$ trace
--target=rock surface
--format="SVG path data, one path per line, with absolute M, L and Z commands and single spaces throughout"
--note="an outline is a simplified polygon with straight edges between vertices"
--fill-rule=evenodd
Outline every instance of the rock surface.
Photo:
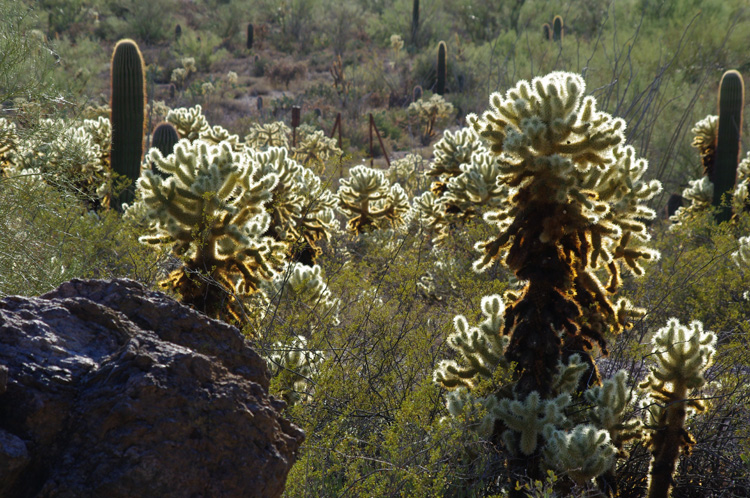
M 268 374 L 264 363 L 236 328 L 208 318 L 130 280 L 74 280 L 39 298 L 11 297 L 0 300 L 0 496 L 85 497 L 279 497 L 304 434 L 280 415 L 283 403 L 268 395 Z

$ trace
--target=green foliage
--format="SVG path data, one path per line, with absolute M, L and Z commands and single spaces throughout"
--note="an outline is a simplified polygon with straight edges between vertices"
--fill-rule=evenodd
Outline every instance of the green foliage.
M 145 110 L 146 98 L 144 62 L 139 49 L 134 41 L 126 39 L 118 42 L 114 49 L 111 64 L 111 97 L 110 101 L 112 128 L 112 137 L 110 153 L 110 163 L 113 173 L 127 179 L 131 182 L 124 191 L 112 199 L 112 207 L 121 212 L 123 203 L 130 203 L 134 200 L 135 182 L 140 177 L 145 123 Z

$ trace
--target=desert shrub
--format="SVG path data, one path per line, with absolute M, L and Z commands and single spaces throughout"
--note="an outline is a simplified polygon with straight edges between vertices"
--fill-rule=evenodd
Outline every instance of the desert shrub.
M 283 84 L 288 91 L 289 85 L 292 81 L 305 77 L 307 73 L 307 66 L 303 63 L 297 63 L 279 62 L 270 68 L 267 72 L 268 77 L 274 85 L 278 85 Z

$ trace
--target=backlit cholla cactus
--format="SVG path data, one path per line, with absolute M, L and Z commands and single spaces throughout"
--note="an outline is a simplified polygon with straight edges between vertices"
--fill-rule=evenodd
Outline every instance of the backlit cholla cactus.
M 236 134 L 232 134 L 221 126 L 215 125 L 200 132 L 199 139 L 210 144 L 216 145 L 222 142 L 229 143 L 235 152 L 239 152 L 244 150 L 245 146 Z
M 382 171 L 367 167 L 362 164 L 349 169 L 349 177 L 341 180 L 338 195 L 339 209 L 348 219 L 347 225 L 349 230 L 356 234 L 373 229 L 400 228 L 406 223 L 410 209 L 408 198 L 399 184 L 390 184 Z
M 309 398 L 308 392 L 311 385 L 309 381 L 317 372 L 320 364 L 325 360 L 323 353 L 309 348 L 307 339 L 303 336 L 297 336 L 288 345 L 279 341 L 274 343 L 269 354 L 266 358 L 266 362 L 272 377 L 271 387 L 272 393 L 280 395 L 290 406 Z
M 270 281 L 264 285 L 265 292 L 269 297 L 271 306 L 280 308 L 280 313 L 292 314 L 296 316 L 304 317 L 305 329 L 296 331 L 297 335 L 303 335 L 309 338 L 315 333 L 320 324 L 310 319 L 312 315 L 317 317 L 319 322 L 338 324 L 340 301 L 333 298 L 332 293 L 325 281 L 321 267 L 317 265 L 311 267 L 297 262 L 289 264 Z
M 467 118 L 497 161 L 498 183 L 510 188 L 510 195 L 500 210 L 487 213 L 484 220 L 497 226 L 498 235 L 475 246 L 484 254 L 474 265 L 479 272 L 499 257 L 526 285 L 518 300 L 508 306 L 506 322 L 511 339 L 506 355 L 508 360 L 517 362 L 520 375 L 515 392 L 526 395 L 536 390 L 544 398 L 553 395 L 551 382 L 560 361 L 578 353 L 591 370 L 584 377 L 586 384 L 598 384 L 599 376 L 589 352 L 595 343 L 607 354 L 605 333 L 617 332 L 627 325 L 631 309 L 628 302 L 622 299 L 615 304 L 609 299 L 619 285 L 620 264 L 624 264 L 637 275 L 643 273 L 639 261 L 656 259 L 658 253 L 644 246 L 649 237 L 643 220 L 656 216 L 644 203 L 661 189 L 658 181 L 643 181 L 647 161 L 635 157 L 634 148 L 623 145 L 625 122 L 597 110 L 594 97 L 584 97 L 585 84 L 581 77 L 573 73 L 556 72 L 529 82 L 522 81 L 504 95 L 496 93 L 490 97 L 491 108 L 480 117 L 471 115 Z M 610 277 L 606 289 L 593 271 L 601 267 Z
M 425 174 L 435 178 L 431 189 L 439 198 L 446 191 L 448 181 L 462 173 L 461 166 L 470 163 L 473 154 L 486 150 L 477 137 L 472 128 L 461 128 L 455 132 L 445 131 L 442 138 L 434 145 L 433 151 L 435 158 L 430 168 Z
M 279 178 L 271 173 L 255 178 L 256 167 L 247 155 L 233 151 L 230 143 L 211 145 L 199 140 L 192 142 L 184 138 L 176 145 L 174 153 L 165 158 L 157 149 L 150 149 L 148 160 L 169 176 L 165 178 L 146 169 L 138 182 L 139 204 L 145 205 L 148 218 L 148 235 L 141 237 L 141 242 L 168 246 L 185 261 L 162 285 L 179 293 L 183 301 L 214 317 L 240 319 L 236 298 L 256 292 L 262 281 L 272 279 L 285 262 L 286 244 L 264 235 L 270 224 L 270 216 L 264 207 L 271 199 L 271 192 Z
M 325 168 L 325 165 L 329 160 L 340 159 L 344 152 L 338 147 L 335 139 L 326 137 L 322 130 L 304 132 L 301 126 L 299 132 L 301 137 L 298 141 L 298 145 L 293 150 L 293 158 L 306 167 L 313 168 L 316 173 L 322 174 Z
M 166 121 L 173 125 L 182 139 L 186 139 L 192 142 L 199 139 L 202 134 L 209 131 L 210 127 L 205 117 L 202 113 L 202 108 L 199 104 L 191 108 L 179 108 L 169 111 L 166 117 Z
M 337 229 L 334 214 L 336 199 L 328 189 L 324 188 L 319 178 L 310 170 L 289 157 L 287 148 L 270 147 L 267 151 L 248 150 L 248 154 L 255 167 L 255 176 L 259 178 L 270 173 L 280 179 L 272 190 L 272 199 L 266 207 L 271 216 L 271 222 L 267 233 L 273 237 L 286 242 L 291 246 L 295 244 L 306 246 L 295 251 L 305 263 L 311 263 L 320 252 L 317 242 L 326 239 Z
M 13 157 L 16 152 L 20 140 L 17 133 L 15 123 L 0 117 L 0 175 L 8 168 L 11 166 Z
M 712 204 L 714 185 L 706 175 L 697 180 L 693 180 L 689 182 L 689 186 L 683 190 L 682 197 L 687 200 L 690 204 L 680 207 L 670 219 L 675 224 L 672 226 L 679 226 L 710 209 Z
M 8 156 L 9 161 L 8 168 L 15 175 L 36 172 L 52 187 L 72 190 L 84 200 L 94 206 L 100 205 L 110 192 L 110 182 L 109 159 L 107 138 L 111 129 L 108 120 L 101 118 L 97 121 L 86 121 L 82 124 L 72 126 L 61 120 L 44 119 L 40 121 L 37 132 L 27 140 L 18 141 Z M 101 144 L 107 147 L 102 151 Z
M 404 189 L 409 196 L 413 196 L 420 188 L 423 177 L 422 172 L 428 166 L 428 161 L 418 154 L 408 154 L 404 157 L 393 161 L 387 171 L 387 179 L 392 183 L 399 183 Z
M 288 148 L 289 144 L 288 138 L 292 131 L 282 122 L 273 122 L 264 124 L 254 123 L 244 139 L 249 148 L 261 150 L 271 147 L 281 147 Z
M 429 100 L 420 99 L 410 104 L 407 110 L 410 115 L 414 117 L 420 127 L 421 141 L 422 145 L 428 145 L 431 140 L 436 134 L 436 129 L 439 123 L 447 121 L 454 111 L 453 105 L 445 100 L 441 95 L 433 94 Z
M 650 399 L 647 408 L 649 433 L 649 445 L 653 456 L 650 473 L 649 498 L 668 498 L 673 482 L 673 477 L 681 452 L 688 454 L 696 440 L 685 430 L 688 412 L 704 412 L 708 403 L 689 395 L 706 386 L 704 373 L 711 364 L 715 351 L 716 335 L 710 332 L 704 332 L 702 324 L 695 320 L 688 326 L 681 325 L 677 319 L 671 318 L 665 327 L 659 329 L 653 337 L 655 365 L 650 368 L 650 374 L 640 386 L 647 391 Z
M 547 444 L 545 448 L 546 459 L 556 471 L 563 473 L 571 478 L 576 484 L 583 485 L 611 469 L 615 461 L 616 450 L 610 442 L 610 437 L 607 431 L 591 425 L 578 425 L 571 431 L 554 430 L 552 425 L 547 425 L 545 437 Z
M 745 236 L 747 237 L 742 237 L 738 240 L 739 244 L 739 249 L 735 252 L 731 254 L 736 263 L 739 265 L 745 264 L 750 265 L 750 236 Z
M 714 115 L 709 115 L 697 122 L 691 130 L 695 135 L 691 145 L 698 149 L 701 160 L 704 170 L 704 175 L 708 176 L 712 172 L 715 156 L 717 135 L 718 131 L 718 116 Z

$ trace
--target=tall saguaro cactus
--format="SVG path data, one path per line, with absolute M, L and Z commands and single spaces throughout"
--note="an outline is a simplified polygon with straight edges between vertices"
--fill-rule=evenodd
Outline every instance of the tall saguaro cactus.
M 145 120 L 145 110 L 146 96 L 143 58 L 137 45 L 133 40 L 125 39 L 116 43 L 111 62 L 111 97 L 110 101 L 112 129 L 112 139 L 110 153 L 110 161 L 113 172 L 130 180 L 130 185 L 113 200 L 111 205 L 120 211 L 123 203 L 130 203 L 134 200 L 135 182 L 140 176 Z
M 742 76 L 736 69 L 725 72 L 721 80 L 719 94 L 719 112 L 718 133 L 716 147 L 715 163 L 712 173 L 714 178 L 709 178 L 714 185 L 713 198 L 713 206 L 721 206 L 724 195 L 733 191 L 736 179 L 737 167 L 739 160 L 742 123 L 742 115 L 744 103 L 744 85 Z M 731 216 L 731 207 L 726 203 L 717 214 L 717 222 L 727 221 Z
M 447 76 L 447 47 L 444 41 L 441 41 L 438 46 L 437 73 L 436 89 L 435 93 L 439 95 L 444 95 Z

